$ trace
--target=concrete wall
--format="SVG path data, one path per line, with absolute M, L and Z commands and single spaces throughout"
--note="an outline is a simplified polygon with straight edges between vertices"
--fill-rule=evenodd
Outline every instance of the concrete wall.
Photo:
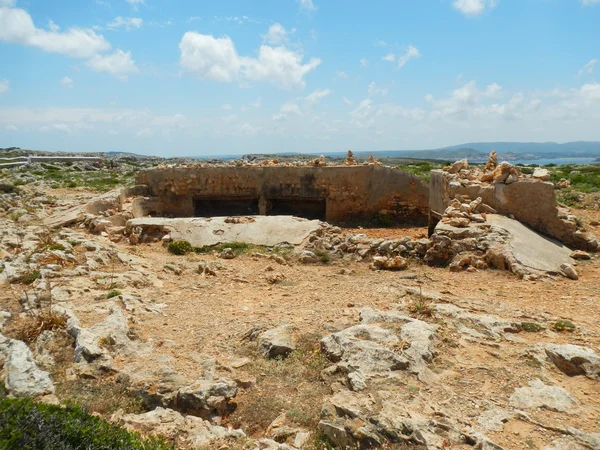
M 390 218 L 398 222 L 425 222 L 428 215 L 429 199 L 429 185 L 416 177 L 400 170 L 381 166 L 364 166 L 300 167 L 293 166 L 180 168 L 153 169 L 138 172 L 136 184 L 147 185 L 150 198 L 145 202 L 155 215 L 165 215 L 179 217 L 194 216 L 194 199 L 214 199 L 258 198 L 259 214 L 268 214 L 269 202 L 273 199 L 324 199 L 326 203 L 326 220 L 334 222 L 358 219 L 369 219 L 384 210 Z M 143 202 L 139 202 L 139 209 L 144 210 Z

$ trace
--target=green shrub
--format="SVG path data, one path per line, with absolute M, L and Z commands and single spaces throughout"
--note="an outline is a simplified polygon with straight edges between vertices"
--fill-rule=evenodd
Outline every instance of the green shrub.
M 122 295 L 122 293 L 120 291 L 116 290 L 111 290 L 107 295 L 107 299 L 112 299 L 110 298 L 116 297 Z
M 65 246 L 59 243 L 55 243 L 49 246 L 49 250 L 56 250 L 65 251 Z
M 575 324 L 567 320 L 559 320 L 552 325 L 553 329 L 558 332 L 571 332 L 575 330 L 576 328 Z
M 325 264 L 329 263 L 331 258 L 330 259 L 330 255 L 327 251 L 323 250 L 313 250 L 314 254 L 318 256 L 320 261 Z
M 174 241 L 168 244 L 168 251 L 173 254 L 178 255 L 184 255 L 194 250 L 190 243 L 184 240 L 180 240 L 178 241 Z
M 254 249 L 257 249 L 257 247 L 247 243 L 243 242 L 232 242 L 230 243 L 223 243 L 211 246 L 205 246 L 197 248 L 194 248 L 194 252 L 202 254 L 209 253 L 213 251 L 222 252 L 225 248 L 229 248 L 233 251 L 236 256 L 246 253 Z
M 144 439 L 137 433 L 131 432 L 89 414 L 79 407 L 73 406 L 62 407 L 55 405 L 36 403 L 28 399 L 6 399 L 0 400 L 0 449 L 53 449 L 68 450 L 85 449 L 160 450 L 173 449 L 163 441 L 155 439 Z
M 27 285 L 32 284 L 38 279 L 42 276 L 39 270 L 35 270 L 33 271 L 28 273 L 22 276 L 20 280 L 22 284 L 26 284 Z

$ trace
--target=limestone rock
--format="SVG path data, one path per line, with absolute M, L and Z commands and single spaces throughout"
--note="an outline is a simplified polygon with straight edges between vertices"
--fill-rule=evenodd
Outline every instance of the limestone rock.
M 392 332 L 375 325 L 360 324 L 325 337 L 321 341 L 321 349 L 328 358 L 337 365 L 332 370 L 347 374 L 347 380 L 354 390 L 361 390 L 365 388 L 369 377 L 380 375 L 384 376 L 392 371 L 409 369 L 409 362 L 405 357 L 400 355 L 393 350 L 394 346 L 400 343 L 398 337 Z
M 459 172 L 464 169 L 468 169 L 469 165 L 468 164 L 468 160 L 465 159 L 457 161 L 456 162 L 449 166 L 444 168 L 445 171 L 451 174 L 455 174 Z
M 193 414 L 205 418 L 210 418 L 216 415 L 222 415 L 226 413 L 228 409 L 230 400 L 234 398 L 237 394 L 237 383 L 233 380 L 226 378 L 215 381 L 199 380 L 193 384 L 180 389 L 177 394 L 176 405 L 176 409 L 181 412 Z
M 570 409 L 577 404 L 577 400 L 567 391 L 561 387 L 545 385 L 541 380 L 535 379 L 529 383 L 529 386 L 516 389 L 510 398 L 510 406 L 520 409 L 529 409 L 544 408 L 560 412 L 564 412 Z
M 258 349 L 260 353 L 269 358 L 284 357 L 288 355 L 296 348 L 292 338 L 290 326 L 283 325 L 282 326 L 272 329 L 266 331 L 261 334 L 258 339 Z
M 75 339 L 75 347 L 74 358 L 76 362 L 86 361 L 91 362 L 100 358 L 110 358 L 110 353 L 109 349 L 127 355 L 131 355 L 141 351 L 150 351 L 149 347 L 132 341 L 128 335 L 129 329 L 127 319 L 120 307 L 114 305 L 111 308 L 111 314 L 101 322 L 89 328 L 82 328 L 77 318 L 73 316 L 67 322 L 67 330 Z
M 561 371 L 570 376 L 582 375 L 595 376 L 600 376 L 600 357 L 592 350 L 586 347 L 569 344 L 546 344 L 545 349 L 546 355 L 557 367 Z
M 587 260 L 591 259 L 591 255 L 587 252 L 580 250 L 576 250 L 571 253 L 570 257 L 576 260 Z
M 375 270 L 388 270 L 392 271 L 403 270 L 408 267 L 408 261 L 404 258 L 400 256 L 391 257 L 375 256 L 372 263 L 371 268 Z
M 577 280 L 580 278 L 579 277 L 576 270 L 575 269 L 572 265 L 567 263 L 563 263 L 560 267 L 565 276 L 573 280 Z
M 300 255 L 298 259 L 300 263 L 306 264 L 317 263 L 318 259 L 316 255 L 312 252 L 307 250 L 304 250 Z
M 192 416 L 185 416 L 171 409 L 158 407 L 154 410 L 143 414 L 125 414 L 120 410 L 112 416 L 111 421 L 115 422 L 130 430 L 164 437 L 168 440 L 176 441 L 179 447 L 203 448 L 215 440 L 236 438 L 244 438 L 245 434 L 240 430 L 233 430 L 211 424 L 210 422 L 201 418 Z
M 220 254 L 220 258 L 225 259 L 234 259 L 236 255 L 235 254 L 232 248 L 224 248 Z
M 534 178 L 543 181 L 548 181 L 550 178 L 550 173 L 547 169 L 541 168 L 536 168 L 533 173 L 532 176 Z
M 5 378 L 5 384 L 6 388 L 10 394 L 16 397 L 36 397 L 53 393 L 54 391 L 54 386 L 48 373 L 39 369 L 35 361 L 32 353 L 28 346 L 22 341 L 7 338 L 0 334 L 0 359 L 4 360 Z

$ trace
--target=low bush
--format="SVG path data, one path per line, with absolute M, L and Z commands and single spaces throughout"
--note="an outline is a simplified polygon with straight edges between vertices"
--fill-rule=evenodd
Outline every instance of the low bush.
M 194 249 L 191 244 L 187 241 L 183 240 L 173 241 L 168 244 L 168 251 L 175 255 L 181 256 L 193 251 Z
M 155 438 L 145 439 L 138 434 L 126 430 L 89 414 L 78 406 L 69 406 L 65 408 L 55 405 L 36 403 L 28 399 L 5 399 L 0 400 L 0 448 L 7 449 L 57 449 L 64 450 L 91 449 L 164 450 L 174 448 Z
M 116 297 L 122 295 L 122 293 L 120 291 L 116 290 L 111 290 L 107 295 L 107 299 L 112 299 L 110 298 Z

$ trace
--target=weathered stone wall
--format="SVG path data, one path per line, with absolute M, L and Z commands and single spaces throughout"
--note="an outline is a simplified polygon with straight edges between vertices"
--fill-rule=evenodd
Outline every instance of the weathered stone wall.
M 431 174 L 430 210 L 433 217 L 439 218 L 449 204 L 458 195 L 465 195 L 472 199 L 481 197 L 484 203 L 495 209 L 500 215 L 511 215 L 517 220 L 533 229 L 556 239 L 573 248 L 588 250 L 598 250 L 596 246 L 596 240 L 591 238 L 588 234 L 578 229 L 576 218 L 563 208 L 558 207 L 553 184 L 530 178 L 519 178 L 518 182 L 507 184 L 503 183 L 465 184 L 453 179 L 445 172 L 441 170 L 433 170 Z
M 368 166 L 300 167 L 240 167 L 170 168 L 139 171 L 136 184 L 147 185 L 150 198 L 138 205 L 141 212 L 147 204 L 146 213 L 181 217 L 194 216 L 194 199 L 258 199 L 259 214 L 269 214 L 269 204 L 273 199 L 300 200 L 326 200 L 326 220 L 336 222 L 357 219 L 369 219 L 383 211 L 392 220 L 403 222 L 424 222 L 428 216 L 429 190 L 428 184 L 408 173 L 393 168 L 372 165 Z

